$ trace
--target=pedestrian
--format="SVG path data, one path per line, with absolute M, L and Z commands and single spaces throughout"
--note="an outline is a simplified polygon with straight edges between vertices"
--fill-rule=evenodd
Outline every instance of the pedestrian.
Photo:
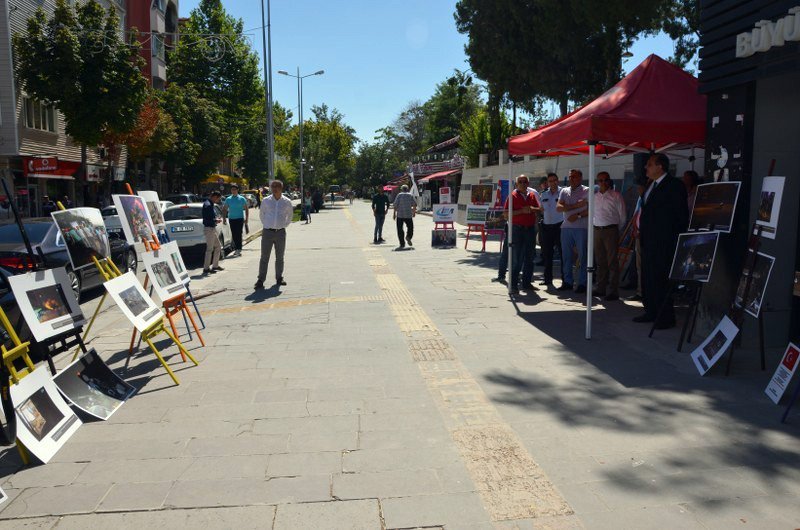
M 682 180 L 687 192 L 687 204 L 690 213 L 693 209 L 698 186 L 700 182 L 699 174 L 696 171 L 688 170 L 684 172 Z
M 254 288 L 263 290 L 272 248 L 275 247 L 275 271 L 276 285 L 285 286 L 286 284 L 283 276 L 286 239 L 286 228 L 290 225 L 293 215 L 293 204 L 283 193 L 283 182 L 274 179 L 270 184 L 270 189 L 272 193 L 263 200 L 260 211 L 260 217 L 263 229 L 261 245 L 261 253 L 258 276 Z
M 43 217 L 49 217 L 52 212 L 56 211 L 57 208 L 55 203 L 51 200 L 48 195 L 43 195 L 42 212 Z
M 379 188 L 377 192 L 373 195 L 372 202 L 372 209 L 375 220 L 373 244 L 386 242 L 385 241 L 382 236 L 382 231 L 385 220 L 386 213 L 388 212 L 390 205 L 389 199 L 385 192 Z
M 62 199 L 62 205 L 63 205 L 65 209 L 69 209 L 73 207 L 73 204 L 68 195 L 64 195 Z
M 560 192 L 557 211 L 564 213 L 564 220 L 561 227 L 562 275 L 562 283 L 558 290 L 563 291 L 572 290 L 575 283 L 573 268 L 573 263 L 575 256 L 573 249 L 577 251 L 577 259 L 579 263 L 579 272 L 576 293 L 586 293 L 587 273 L 587 265 L 586 260 L 588 233 L 588 199 L 589 187 L 582 185 L 582 172 L 576 168 L 569 171 L 569 186 L 564 188 Z
M 405 184 L 401 186 L 401 192 L 397 194 L 393 204 L 394 209 L 393 218 L 396 222 L 399 245 L 396 250 L 401 250 L 405 248 L 406 242 L 409 247 L 413 247 L 412 241 L 414 230 L 413 218 L 415 217 L 417 205 L 413 195 L 408 191 L 409 187 Z M 408 229 L 405 235 L 403 225 Z
M 304 224 L 308 224 L 311 222 L 312 202 L 312 197 L 310 192 L 306 190 L 303 205 L 305 219 L 306 223 Z
M 543 213 L 540 225 L 540 240 L 544 269 L 543 280 L 540 285 L 552 287 L 553 283 L 553 272 L 554 250 L 557 248 L 561 256 L 561 228 L 564 218 L 564 214 L 558 211 L 558 202 L 561 190 L 557 174 L 549 173 L 547 177 L 548 188 L 540 194 Z
M 685 187 L 681 181 L 669 175 L 669 158 L 662 153 L 651 155 L 646 166 L 646 173 L 649 183 L 643 198 L 639 226 L 642 255 L 642 290 L 645 313 L 632 319 L 636 322 L 653 322 L 656 329 L 667 329 L 675 326 L 674 306 L 669 291 L 669 272 L 679 233 L 686 230 L 688 222 L 687 192 Z
M 203 203 L 202 208 L 202 215 L 206 245 L 205 257 L 204 262 L 203 275 L 213 274 L 224 269 L 219 265 L 219 261 L 222 251 L 221 244 L 217 233 L 216 226 L 221 220 L 217 215 L 215 205 L 219 204 L 221 200 L 221 193 L 213 190 Z
M 354 201 L 355 196 L 353 191 L 348 192 L 349 200 L 350 205 L 352 205 Z
M 242 244 L 242 235 L 244 226 L 249 223 L 249 213 L 248 202 L 246 198 L 239 194 L 239 186 L 234 183 L 231 187 L 231 195 L 224 200 L 223 223 L 227 223 L 230 219 L 230 225 L 234 247 L 234 256 L 241 256 Z
M 594 256 L 598 271 L 597 280 L 597 288 L 593 292 L 593 296 L 604 296 L 606 301 L 615 301 L 619 299 L 619 279 L 620 275 L 618 257 L 619 236 L 626 220 L 626 208 L 621 194 L 614 189 L 609 173 L 604 171 L 597 174 L 597 182 L 599 186 L 599 190 L 594 196 L 593 228 L 594 232 Z
M 508 211 L 510 202 L 512 211 L 511 228 L 511 290 L 512 294 L 519 292 L 520 282 L 520 271 L 522 275 L 522 288 L 527 291 L 537 290 L 532 284 L 533 266 L 533 255 L 535 240 L 535 229 L 537 221 L 537 215 L 542 209 L 535 193 L 528 188 L 529 180 L 525 175 L 519 175 L 516 180 L 516 189 L 511 193 L 504 206 L 506 216 Z

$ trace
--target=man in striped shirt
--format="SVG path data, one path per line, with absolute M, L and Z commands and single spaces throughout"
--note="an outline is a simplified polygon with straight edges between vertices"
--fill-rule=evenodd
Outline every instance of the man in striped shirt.
M 397 249 L 400 250 L 405 248 L 405 242 L 409 247 L 413 246 L 412 241 L 414 228 L 413 219 L 416 213 L 417 204 L 407 185 L 401 185 L 401 192 L 396 197 L 393 205 L 394 209 L 393 218 L 396 222 L 399 245 Z M 404 223 L 407 228 L 407 233 L 404 235 Z

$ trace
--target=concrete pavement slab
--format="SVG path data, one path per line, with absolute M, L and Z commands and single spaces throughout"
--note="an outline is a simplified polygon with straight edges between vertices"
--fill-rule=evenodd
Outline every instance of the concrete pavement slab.
M 309 503 L 301 505 L 284 505 L 278 506 L 273 530 L 290 530 L 302 528 L 312 528 L 322 530 L 382 530 L 379 507 L 377 500 L 356 500 L 350 501 L 319 503 Z

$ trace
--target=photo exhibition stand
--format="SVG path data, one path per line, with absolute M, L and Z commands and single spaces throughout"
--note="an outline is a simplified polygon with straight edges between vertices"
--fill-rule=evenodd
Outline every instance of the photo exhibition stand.
M 653 336 L 656 326 L 668 304 L 672 299 L 674 294 L 679 294 L 681 290 L 681 286 L 686 286 L 691 297 L 688 310 L 679 339 L 677 347 L 677 351 L 681 353 L 684 342 L 690 343 L 696 324 L 699 303 L 701 298 L 703 287 L 703 282 L 687 280 L 678 281 L 670 280 L 670 286 L 668 291 L 668 295 L 659 310 L 648 335 L 649 339 Z

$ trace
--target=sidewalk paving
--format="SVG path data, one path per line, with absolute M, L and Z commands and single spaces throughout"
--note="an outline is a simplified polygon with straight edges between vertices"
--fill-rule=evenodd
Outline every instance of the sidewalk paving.
M 198 302 L 206 323 L 204 349 L 196 338 L 186 343 L 201 365 L 182 364 L 175 348 L 161 342 L 182 385 L 175 386 L 153 356 L 142 349 L 123 373 L 130 331 L 118 310 L 104 311 L 91 344 L 140 391 L 107 422 L 86 423 L 48 465 L 22 468 L 13 446 L 0 455 L 1 484 L 11 498 L 0 507 L 0 528 L 168 527 L 253 528 L 732 528 L 794 528 L 800 526 L 799 413 L 780 425 L 780 411 L 762 393 L 778 355 L 771 351 L 767 374 L 757 371 L 757 360 L 740 352 L 729 379 L 717 371 L 699 378 L 687 354 L 674 351 L 677 329 L 646 339 L 648 328 L 630 323 L 636 304 L 617 302 L 597 307 L 593 341 L 583 340 L 584 308 L 579 298 L 539 292 L 512 305 L 503 286 L 489 281 L 495 273 L 497 242 L 489 242 L 486 253 L 462 249 L 435 250 L 429 247 L 431 219 L 417 215 L 414 250 L 394 252 L 394 224 L 387 219 L 384 245 L 372 245 L 372 216 L 368 204 L 359 202 L 319 212 L 308 225 L 297 223 L 288 229 L 285 277 L 289 285 L 253 292 L 259 253 L 258 239 L 245 247 L 242 257 L 224 260 L 225 272 L 193 281 L 194 294 L 227 289 Z M 275 278 L 271 262 L 266 284 Z

